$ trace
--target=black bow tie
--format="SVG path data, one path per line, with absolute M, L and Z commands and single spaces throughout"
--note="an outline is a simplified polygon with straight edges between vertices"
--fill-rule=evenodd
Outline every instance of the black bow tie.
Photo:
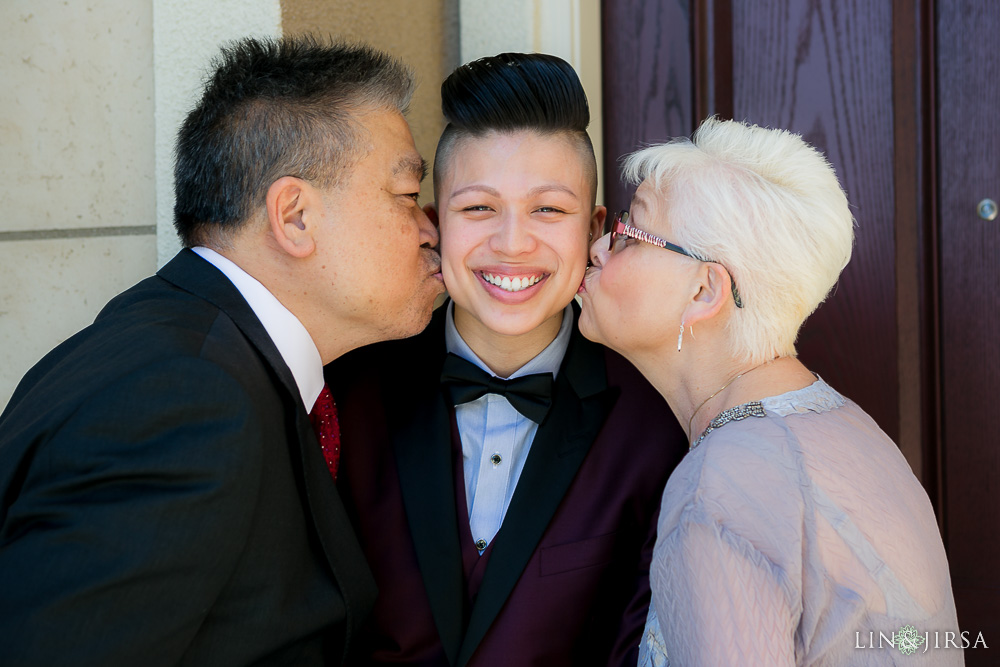
M 444 362 L 441 378 L 442 384 L 450 393 L 454 405 L 458 405 L 476 400 L 484 395 L 491 393 L 504 396 L 517 411 L 527 418 L 539 424 L 543 421 L 550 407 L 553 378 L 552 373 L 533 374 L 507 380 L 490 375 L 474 364 L 449 352 Z

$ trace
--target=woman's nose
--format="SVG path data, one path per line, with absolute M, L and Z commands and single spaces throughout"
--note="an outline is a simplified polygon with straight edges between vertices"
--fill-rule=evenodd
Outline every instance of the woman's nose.
M 606 234 L 594 242 L 590 249 L 590 257 L 592 265 L 599 268 L 603 266 L 609 253 L 610 234 Z

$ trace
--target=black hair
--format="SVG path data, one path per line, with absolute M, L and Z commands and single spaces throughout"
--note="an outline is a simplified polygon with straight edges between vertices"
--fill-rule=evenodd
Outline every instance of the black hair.
M 248 38 L 228 44 L 214 63 L 214 70 L 196 107 L 188 115 L 179 132 L 176 148 L 174 224 L 185 246 L 207 243 L 226 245 L 230 234 L 243 226 L 263 205 L 267 190 L 278 177 L 295 176 L 329 188 L 345 177 L 365 146 L 358 135 L 356 116 L 366 110 L 387 108 L 405 112 L 415 85 L 410 71 L 394 58 L 364 45 L 324 44 L 310 35 L 275 39 Z
M 440 182 L 456 141 L 463 136 L 481 136 L 490 132 L 508 133 L 525 130 L 546 134 L 565 133 L 577 139 L 582 149 L 586 169 L 596 197 L 597 170 L 593 147 L 587 131 L 590 120 L 589 104 L 580 79 L 570 64 L 557 56 L 535 53 L 504 53 L 470 62 L 457 68 L 441 85 L 442 111 L 448 123 L 438 144 L 434 168 L 435 184 Z

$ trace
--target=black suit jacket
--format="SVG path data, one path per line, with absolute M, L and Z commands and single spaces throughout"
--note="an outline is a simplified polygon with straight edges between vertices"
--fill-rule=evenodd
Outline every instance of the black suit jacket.
M 334 664 L 340 662 L 375 597 L 374 584 L 322 456 L 289 369 L 243 297 L 219 271 L 187 249 L 157 273 L 111 301 L 92 324 L 45 357 L 22 380 L 0 420 L 0 663 L 16 665 L 165 665 Z
M 445 351 L 444 334 L 445 309 L 440 307 L 425 332 L 411 339 L 380 344 L 351 353 L 328 368 L 328 382 L 336 386 L 343 439 L 340 485 L 380 589 L 370 633 L 357 664 L 401 662 L 426 665 L 634 665 L 649 602 L 648 574 L 662 489 L 670 472 L 687 450 L 684 436 L 663 399 L 624 358 L 574 333 L 554 386 L 553 406 L 537 432 L 501 528 L 494 539 L 475 601 L 466 596 L 462 555 L 471 545 L 466 507 L 457 502 L 455 485 L 463 483 L 453 460 L 454 411 L 439 383 Z

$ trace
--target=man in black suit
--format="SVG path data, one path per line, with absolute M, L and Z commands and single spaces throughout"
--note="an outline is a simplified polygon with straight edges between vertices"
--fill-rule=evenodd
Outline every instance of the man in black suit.
M 340 440 L 322 366 L 361 344 L 418 333 L 429 321 L 433 300 L 442 291 L 436 231 L 415 201 L 425 167 L 402 115 L 414 86 L 409 71 L 388 57 L 365 47 L 329 46 L 303 39 L 243 40 L 225 49 L 203 97 L 181 128 L 177 146 L 175 223 L 186 247 L 163 269 L 111 301 L 91 325 L 54 350 L 25 375 L 0 420 L 0 663 L 22 665 L 219 665 L 339 663 L 375 600 L 374 583 L 334 485 Z

